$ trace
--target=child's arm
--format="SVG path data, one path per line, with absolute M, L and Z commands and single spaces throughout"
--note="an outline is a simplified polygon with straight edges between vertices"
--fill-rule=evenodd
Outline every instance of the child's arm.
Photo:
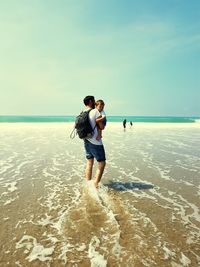
M 98 123 L 103 121 L 104 117 L 102 116 L 98 116 L 100 117 L 96 118 L 96 122 Z

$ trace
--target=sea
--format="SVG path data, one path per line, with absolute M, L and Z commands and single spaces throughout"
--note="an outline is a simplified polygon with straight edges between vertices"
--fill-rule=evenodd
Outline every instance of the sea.
M 122 123 L 124 116 L 112 118 L 120 122 L 109 122 L 102 134 L 103 141 L 106 153 L 106 167 L 98 190 L 93 183 L 98 164 L 94 163 L 93 179 L 86 183 L 85 174 L 86 161 L 83 141 L 77 137 L 71 140 L 70 135 L 74 125 L 73 117 L 11 117 L 14 123 L 0 123 L 0 267 L 133 267 L 200 267 L 200 124 L 195 122 L 197 118 L 189 118 L 165 117 L 165 120 L 176 120 L 189 123 L 161 123 L 161 118 L 137 117 L 125 117 L 134 122 L 132 127 L 128 125 L 124 130 Z M 136 120 L 153 120 L 160 123 L 135 122 Z M 72 122 L 60 123 L 57 118 L 63 122 L 71 118 Z M 47 123 L 41 123 L 43 118 Z
M 193 117 L 163 116 L 107 116 L 108 123 L 109 122 L 122 122 L 125 118 L 129 123 L 130 121 L 135 122 L 164 123 L 164 122 L 169 123 L 193 123 L 199 121 L 200 121 L 200 117 Z M 29 122 L 33 123 L 34 122 L 74 122 L 76 117 L 71 115 L 72 116 L 0 116 L 0 123 L 3 122 Z

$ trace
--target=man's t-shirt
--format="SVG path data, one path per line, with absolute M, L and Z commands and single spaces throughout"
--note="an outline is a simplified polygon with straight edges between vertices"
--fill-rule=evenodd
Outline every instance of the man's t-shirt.
M 93 144 L 98 145 L 103 145 L 102 140 L 96 140 L 96 138 L 98 134 L 96 122 L 96 118 L 97 118 L 102 115 L 100 113 L 97 109 L 92 109 L 89 113 L 89 118 L 91 125 L 94 130 L 94 133 L 92 137 L 90 138 L 86 138 L 87 140 Z

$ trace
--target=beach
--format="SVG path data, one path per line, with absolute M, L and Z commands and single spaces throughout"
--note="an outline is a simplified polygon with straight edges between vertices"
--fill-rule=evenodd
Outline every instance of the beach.
M 103 133 L 103 140 L 106 152 L 107 163 L 100 188 L 96 190 L 92 182 L 86 183 L 84 176 L 84 172 L 86 160 L 82 141 L 77 137 L 70 139 L 70 134 L 73 128 L 73 123 L 0 123 L 0 267 L 11 266 L 55 267 L 66 266 L 90 266 L 94 267 L 115 266 L 141 267 L 145 266 L 176 267 L 200 266 L 200 135 L 200 123 L 133 123 L 132 129 L 128 124 L 125 131 L 121 123 L 108 123 Z

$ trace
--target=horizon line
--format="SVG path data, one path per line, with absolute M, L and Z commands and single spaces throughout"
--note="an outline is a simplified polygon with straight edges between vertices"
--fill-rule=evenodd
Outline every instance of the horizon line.
M 199 116 L 195 115 L 126 115 L 122 114 L 124 115 L 105 115 L 108 117 L 186 117 L 190 118 L 191 117 L 196 118 L 200 118 L 200 114 Z M 0 117 L 75 117 L 79 114 L 75 115 L 0 115 Z

